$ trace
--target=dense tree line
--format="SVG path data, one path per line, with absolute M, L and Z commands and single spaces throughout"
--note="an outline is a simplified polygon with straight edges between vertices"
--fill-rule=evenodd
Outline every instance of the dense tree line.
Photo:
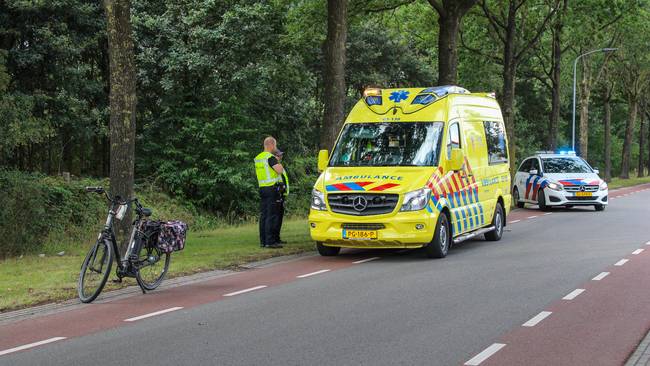
M 366 86 L 422 86 L 455 83 L 474 91 L 496 91 L 507 125 L 514 161 L 536 150 L 571 147 L 571 91 L 573 59 L 588 51 L 605 47 L 618 48 L 616 52 L 591 54 L 578 61 L 578 151 L 607 175 L 644 174 L 642 166 L 650 166 L 650 146 L 648 142 L 650 45 L 645 37 L 650 23 L 647 0 L 588 0 L 577 2 L 562 0 L 333 0 L 325 1 L 179 0 L 130 0 L 130 11 L 135 63 L 136 113 L 135 180 L 149 180 L 171 193 L 220 213 L 250 211 L 256 199 L 251 160 L 266 135 L 276 136 L 287 153 L 287 167 L 298 184 L 296 194 L 306 194 L 314 176 L 314 155 L 319 146 L 330 147 L 341 120 Z M 110 175 L 109 93 L 112 81 L 106 9 L 102 1 L 64 0 L 32 2 L 0 1 L 0 164 L 11 169 L 103 177 Z

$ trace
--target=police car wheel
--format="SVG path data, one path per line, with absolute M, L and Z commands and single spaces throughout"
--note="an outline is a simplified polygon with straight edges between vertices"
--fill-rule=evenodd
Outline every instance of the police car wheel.
M 440 214 L 437 222 L 433 239 L 425 248 L 426 253 L 427 257 L 432 258 L 443 258 L 447 255 L 451 241 L 451 231 L 448 218 L 446 214 Z
M 321 242 L 317 242 L 316 246 L 318 251 L 321 256 L 337 256 L 339 253 L 341 248 L 339 247 L 332 247 L 323 245 Z
M 516 207 L 520 208 L 524 208 L 525 203 L 521 201 L 520 200 L 519 192 L 517 187 L 516 186 L 513 190 L 513 199 L 515 203 Z
M 603 205 L 596 205 L 594 207 L 596 212 L 597 211 L 603 211 L 605 210 L 605 206 Z
M 485 239 L 489 241 L 499 241 L 502 237 L 505 220 L 505 217 L 502 205 L 499 203 L 497 203 L 491 226 L 494 226 L 494 230 L 484 234 Z
M 539 209 L 543 211 L 549 211 L 550 209 L 550 207 L 546 205 L 546 201 L 545 194 L 543 189 L 539 189 L 537 197 Z

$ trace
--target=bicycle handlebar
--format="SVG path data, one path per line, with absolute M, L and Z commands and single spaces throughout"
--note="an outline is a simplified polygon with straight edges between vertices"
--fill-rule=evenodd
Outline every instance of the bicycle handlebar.
M 137 198 L 134 198 L 130 200 L 121 200 L 121 196 L 111 196 L 110 193 L 100 186 L 94 187 L 88 186 L 84 188 L 86 192 L 91 193 L 104 194 L 109 202 L 116 204 L 124 204 L 135 203 L 137 209 L 141 211 L 142 207 Z

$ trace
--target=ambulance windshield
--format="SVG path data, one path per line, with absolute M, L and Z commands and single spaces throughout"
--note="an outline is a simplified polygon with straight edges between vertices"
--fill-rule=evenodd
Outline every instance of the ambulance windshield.
M 395 122 L 391 123 L 350 123 L 345 126 L 336 146 L 333 151 L 329 166 L 340 167 L 365 166 L 436 166 L 438 162 L 443 126 L 443 122 Z

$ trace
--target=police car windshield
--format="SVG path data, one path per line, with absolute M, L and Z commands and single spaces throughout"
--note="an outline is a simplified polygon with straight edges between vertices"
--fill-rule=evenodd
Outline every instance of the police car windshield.
M 345 125 L 337 144 L 333 151 L 330 166 L 415 166 L 436 166 L 438 162 L 443 126 L 443 122 L 392 122 L 390 123 L 353 123 Z
M 544 173 L 593 173 L 592 169 L 581 158 L 573 157 L 561 157 L 556 158 L 542 158 Z

